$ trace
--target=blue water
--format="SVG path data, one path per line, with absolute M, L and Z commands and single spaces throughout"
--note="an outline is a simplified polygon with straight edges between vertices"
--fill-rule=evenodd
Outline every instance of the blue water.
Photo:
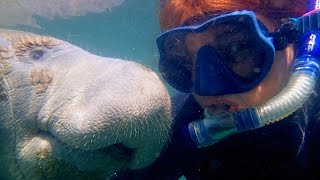
M 75 17 L 68 19 L 57 18 L 53 20 L 49 20 L 42 17 L 36 17 L 38 23 L 43 29 L 19 25 L 15 27 L 16 29 L 29 31 L 40 34 L 52 36 L 72 43 L 88 51 L 98 55 L 133 60 L 139 62 L 152 69 L 156 69 L 157 59 L 158 61 L 155 39 L 159 33 L 158 10 L 158 1 L 142 0 L 126 0 L 122 5 L 108 9 L 104 12 L 99 14 L 89 14 L 85 16 Z

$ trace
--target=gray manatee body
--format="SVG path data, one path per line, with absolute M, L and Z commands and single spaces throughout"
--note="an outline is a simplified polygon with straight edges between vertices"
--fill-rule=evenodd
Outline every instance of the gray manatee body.
M 159 155 L 168 140 L 172 123 L 170 98 L 165 87 L 156 74 L 143 66 L 134 62 L 97 56 L 89 53 L 78 47 L 63 41 L 51 37 L 41 36 L 25 32 L 0 29 L 0 157 L 1 161 L 0 172 L 0 179 L 104 179 L 123 168 L 138 169 L 150 165 Z

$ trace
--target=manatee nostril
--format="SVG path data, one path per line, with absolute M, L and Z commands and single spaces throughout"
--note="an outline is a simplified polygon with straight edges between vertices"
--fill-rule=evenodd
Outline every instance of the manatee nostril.
M 105 153 L 109 155 L 113 158 L 120 162 L 129 162 L 133 159 L 135 151 L 134 149 L 126 147 L 126 146 L 121 143 L 118 143 L 98 150 Z

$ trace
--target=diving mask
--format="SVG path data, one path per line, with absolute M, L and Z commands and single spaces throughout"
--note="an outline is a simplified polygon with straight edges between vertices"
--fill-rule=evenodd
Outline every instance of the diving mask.
M 288 43 L 284 41 L 281 33 L 269 33 L 264 25 L 257 20 L 253 12 L 244 10 L 216 16 L 216 15 L 207 16 L 208 20 L 199 25 L 185 25 L 168 31 L 161 34 L 157 39 L 157 43 L 160 55 L 159 66 L 160 73 L 169 84 L 181 92 L 195 92 L 200 95 L 205 96 L 211 96 L 240 93 L 250 90 L 257 86 L 267 75 L 270 70 L 274 60 L 275 50 L 283 50 Z M 208 38 L 203 40 L 207 43 L 202 46 L 193 54 L 190 50 L 188 39 L 196 39 L 204 34 L 209 34 Z M 268 35 L 275 35 L 275 38 Z
M 278 47 L 284 48 L 286 43 L 291 42 L 290 37 L 293 39 L 298 39 L 296 42 L 297 53 L 295 58 L 291 65 L 290 75 L 286 87 L 278 94 L 262 104 L 257 106 L 251 107 L 235 112 L 224 112 L 218 115 L 211 115 L 207 112 L 205 118 L 190 122 L 189 124 L 182 129 L 188 143 L 190 146 L 199 148 L 212 145 L 233 134 L 262 127 L 280 121 L 294 112 L 303 105 L 314 91 L 314 88 L 319 81 L 320 71 L 320 11 L 315 0 L 313 4 L 316 10 L 314 10 L 306 14 L 299 18 L 293 19 L 295 18 L 290 19 L 292 24 L 283 24 L 275 33 L 275 42 L 279 42 Z M 286 33 L 288 38 L 286 38 L 280 34 Z

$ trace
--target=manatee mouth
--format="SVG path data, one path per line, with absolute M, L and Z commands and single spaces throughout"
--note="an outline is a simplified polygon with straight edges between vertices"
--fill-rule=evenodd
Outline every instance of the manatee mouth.
M 136 150 L 127 146 L 122 143 L 118 143 L 107 146 L 99 149 L 91 150 L 87 150 L 76 148 L 65 143 L 61 141 L 57 138 L 48 132 L 40 131 L 36 137 L 44 137 L 51 140 L 48 141 L 55 150 L 60 149 L 54 153 L 60 157 L 66 161 L 70 163 L 70 165 L 75 165 L 80 170 L 86 171 L 86 169 L 90 171 L 94 171 L 96 169 L 102 169 L 112 164 L 118 166 L 120 169 L 129 167 L 132 162 L 133 162 L 136 155 Z
M 25 176 L 30 178 L 25 179 L 34 179 L 32 177 L 42 177 L 37 179 L 73 179 L 78 176 L 81 179 L 104 179 L 112 175 L 112 174 L 129 168 L 131 163 L 135 160 L 136 150 L 127 147 L 121 143 L 114 144 L 107 147 L 95 150 L 85 150 L 72 147 L 65 144 L 46 132 L 39 132 L 37 135 L 23 143 L 25 146 L 18 152 L 17 161 L 18 167 Z
M 120 162 L 125 162 L 129 163 L 133 160 L 135 152 L 135 150 L 126 146 L 125 145 L 121 143 L 117 143 L 97 150 L 95 151 L 106 153 L 106 154 L 111 156 L 112 157 L 116 160 Z

